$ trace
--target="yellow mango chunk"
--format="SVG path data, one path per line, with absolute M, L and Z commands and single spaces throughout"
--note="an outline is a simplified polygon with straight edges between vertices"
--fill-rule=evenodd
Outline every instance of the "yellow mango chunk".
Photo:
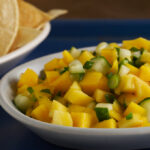
M 118 94 L 120 94 L 120 92 L 134 93 L 136 89 L 135 86 L 134 78 L 135 76 L 131 74 L 126 75 L 122 76 L 121 75 L 119 86 L 115 89 L 115 93 Z
M 108 83 L 108 79 L 104 76 L 102 76 L 99 83 L 98 87 L 99 89 L 109 91 Z
M 131 119 L 127 120 L 126 117 L 121 119 L 118 123 L 119 128 L 127 128 L 138 127 L 142 127 L 143 123 L 145 122 L 142 117 L 138 114 L 133 114 Z
M 122 107 L 121 106 L 117 100 L 114 101 L 112 107 L 113 105 L 113 110 L 121 115 L 122 113 Z
M 124 93 L 126 94 L 121 94 L 118 99 L 119 102 L 123 105 L 127 105 L 127 106 L 131 103 L 129 102 L 133 102 L 138 103 L 141 99 L 137 96 L 131 93 Z
M 28 68 L 23 74 L 22 73 L 18 82 L 18 87 L 20 87 L 24 85 L 33 86 L 37 84 L 38 82 L 38 76 L 33 70 Z
M 67 67 L 67 64 L 63 58 L 61 59 L 60 60 L 59 58 L 58 63 L 61 69 L 62 68 Z
M 55 58 L 53 59 L 44 65 L 44 70 L 49 71 L 51 71 L 55 69 L 59 69 L 60 67 L 58 61 L 59 63 L 59 59 L 57 58 Z
M 66 64 L 67 64 L 71 63 L 74 59 L 70 53 L 66 50 L 64 50 L 62 54 L 63 54 L 63 59 Z
M 122 116 L 117 112 L 113 110 L 110 110 L 109 113 L 111 117 L 112 118 L 118 121 L 121 120 Z
M 49 113 L 49 116 L 52 117 L 53 117 L 55 109 L 56 110 L 66 112 L 68 111 L 68 108 L 59 102 L 55 100 L 53 100 L 51 106 Z
M 31 117 L 35 118 L 36 119 L 41 121 L 48 122 L 50 121 L 49 114 L 49 108 L 46 106 L 48 105 L 42 104 L 38 106 L 34 109 L 33 110 L 31 113 Z
M 118 55 L 117 51 L 115 50 L 117 49 L 109 48 L 105 48 L 101 50 L 101 56 L 104 56 L 110 64 L 114 64 L 112 63 L 117 59 Z
M 64 97 L 66 100 L 69 94 L 72 90 L 81 90 L 80 86 L 79 86 L 78 82 L 74 81 L 72 85 L 71 85 L 69 89 L 66 93 Z
M 72 81 L 70 77 L 70 73 L 67 71 L 61 75 L 53 82 L 49 85 L 51 88 L 51 90 L 55 92 L 55 93 L 59 92 L 59 91 L 63 93 L 67 91 L 71 85 L 72 83 Z
M 88 61 L 93 58 L 95 57 L 88 51 L 85 51 L 81 53 L 78 59 L 83 65 L 84 65 L 86 61 Z
M 150 67 L 149 67 L 145 65 L 144 65 L 140 67 L 139 72 L 139 76 L 142 80 L 146 81 L 150 81 Z
M 95 111 L 91 108 L 86 107 L 78 105 L 75 105 L 73 104 L 69 106 L 69 112 L 83 112 L 91 114 L 91 124 L 94 124 L 98 122 L 98 121 Z
M 91 125 L 93 125 L 97 123 L 98 123 L 98 119 L 95 111 L 91 108 L 86 107 L 84 111 L 85 112 L 90 114 L 91 116 Z
M 79 112 L 71 112 L 71 114 L 73 121 L 73 126 L 75 127 L 86 128 L 90 128 L 91 124 L 92 119 L 91 121 L 91 115 L 89 113 Z
M 110 120 L 105 120 L 96 124 L 94 127 L 95 128 L 117 128 L 117 124 L 115 120 L 113 119 L 108 119 Z
M 124 64 L 130 69 L 129 73 L 136 75 L 140 74 L 139 73 L 139 69 L 136 67 L 132 65 L 127 63 L 128 64 Z
M 123 114 L 125 116 L 127 116 L 130 112 L 131 114 L 131 112 L 135 114 L 146 115 L 146 110 L 144 108 L 137 104 L 133 102 L 131 102 L 126 109 Z
M 80 90 L 71 90 L 68 94 L 66 98 L 70 103 L 78 105 L 86 105 L 92 101 L 93 101 L 93 98 L 89 96 Z
M 113 62 L 112 66 L 110 70 L 110 72 L 114 73 L 114 74 L 118 72 L 118 60 L 116 58 Z
M 145 39 L 141 37 L 139 38 L 138 38 L 131 40 L 125 40 L 121 43 L 123 43 L 122 46 L 124 48 L 129 49 L 133 47 L 135 47 L 139 49 L 142 48 L 149 50 L 150 48 L 150 41 Z
M 142 100 L 147 97 L 150 97 L 150 88 L 149 84 L 139 78 L 135 76 L 135 80 L 134 83 L 135 81 L 136 93 L 137 97 L 141 98 L 140 99 L 140 101 L 138 101 L 138 103 Z
M 145 63 L 150 63 L 150 58 L 149 60 L 150 56 L 150 52 L 144 52 L 141 56 L 140 61 L 141 61 Z
M 70 111 L 68 112 L 84 112 L 86 108 L 83 106 L 71 104 L 72 105 L 70 105 L 68 110 Z
M 113 42 L 114 43 L 110 43 L 109 46 L 110 47 L 115 48 L 119 48 L 120 47 L 117 43 Z
M 38 104 L 41 105 L 43 104 L 46 105 L 50 110 L 52 102 L 53 101 L 49 101 L 51 100 L 47 97 L 43 97 L 39 99 L 38 100 Z
M 41 97 L 44 97 L 51 98 L 51 94 L 44 92 L 41 91 L 45 89 L 50 90 L 47 86 L 41 83 L 42 84 L 36 84 L 38 85 L 31 87 L 33 88 L 35 97 L 38 99 Z
M 53 116 L 52 120 L 52 124 L 61 125 L 65 126 L 69 126 L 72 127 L 73 126 L 73 122 L 71 116 L 69 112 L 67 112 L 55 110 Z
M 144 127 L 150 127 L 150 122 L 146 122 L 141 125 Z
M 94 93 L 93 97 L 96 101 L 97 102 L 106 102 L 105 96 L 108 92 L 98 89 L 96 89 Z
M 17 88 L 17 93 L 20 94 L 26 92 L 26 91 L 29 86 L 27 85 L 22 85 L 22 86 Z
M 99 87 L 99 83 L 103 75 L 101 74 L 103 73 L 92 71 L 91 72 L 87 72 L 82 81 L 79 83 L 81 87 L 84 92 L 90 95 L 92 95 L 97 88 Z
M 59 77 L 60 75 L 58 71 L 45 71 L 46 77 L 46 81 L 49 83 L 51 83 Z

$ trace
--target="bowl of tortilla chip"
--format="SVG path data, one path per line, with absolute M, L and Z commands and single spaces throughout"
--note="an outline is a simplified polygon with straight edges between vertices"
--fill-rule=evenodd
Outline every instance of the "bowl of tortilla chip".
M 51 26 L 49 22 L 57 17 L 66 13 L 68 12 L 65 10 L 57 9 L 53 9 L 47 12 L 47 13 L 37 8 L 31 4 L 22 0 L 1 0 L 0 3 L 0 19 L 1 17 L 0 26 L 0 76 L 1 76 L 17 64 L 22 60 L 41 43 L 43 42 L 50 32 L 51 30 Z

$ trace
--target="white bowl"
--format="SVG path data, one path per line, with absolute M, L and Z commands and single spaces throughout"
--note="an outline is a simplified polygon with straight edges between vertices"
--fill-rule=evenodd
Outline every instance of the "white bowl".
M 5 111 L 8 113 L 17 120 L 19 121 L 47 141 L 65 147 L 77 149 L 86 149 L 84 150 L 92 149 L 90 150 L 99 149 L 137 149 L 146 148 L 150 147 L 150 127 L 133 128 L 111 129 L 100 129 L 84 128 L 68 127 L 51 124 L 39 121 L 26 116 L 18 110 L 17 110 L 12 101 L 14 94 L 15 84 L 18 79 L 19 79 L 19 75 L 23 72 L 28 68 L 34 69 L 39 75 L 40 70 L 42 70 L 44 64 L 54 57 L 61 57 L 61 53 L 57 53 L 55 54 L 54 54 L 42 57 L 29 62 L 18 67 L 9 72 L 2 78 L 0 86 L 0 102 Z M 90 47 L 89 49 L 93 48 Z M 9 136 L 9 132 L 8 135 L 6 136 Z
M 42 42 L 43 42 L 48 35 L 51 29 L 51 27 L 50 23 L 46 23 L 46 24 L 40 34 L 33 40 L 20 48 L 19 48 L 16 50 L 8 54 L 1 57 L 0 58 L 0 76 L 1 76 L 5 73 L 11 68 L 13 67 L 22 60 L 31 52 Z

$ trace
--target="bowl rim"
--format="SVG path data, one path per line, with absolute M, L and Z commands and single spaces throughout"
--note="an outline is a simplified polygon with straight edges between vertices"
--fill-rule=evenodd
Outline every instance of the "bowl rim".
M 15 58 L 26 53 L 30 51 L 37 45 L 43 41 L 48 35 L 51 29 L 51 25 L 50 22 L 47 22 L 44 26 L 40 34 L 34 39 L 23 46 L 17 49 L 16 50 L 5 55 L 0 57 L 0 64 L 6 63 L 6 62 L 10 61 L 10 60 Z
M 11 105 L 11 101 L 5 97 L 4 91 L 3 93 L 5 83 L 7 83 L 10 75 L 12 73 L 25 66 L 32 63 L 35 63 L 40 60 L 49 57 L 53 57 L 57 55 L 59 55 L 63 52 L 57 52 L 59 53 L 54 53 L 49 55 L 43 56 L 27 62 L 23 64 L 16 67 L 3 76 L 0 85 L 0 101 L 1 105 L 6 112 L 11 116 L 17 120 L 30 127 L 33 127 L 45 130 L 51 130 L 62 133 L 78 135 L 91 135 L 96 136 L 100 135 L 109 136 L 113 135 L 117 136 L 128 135 L 143 135 L 150 134 L 150 127 L 131 128 L 117 128 L 113 129 L 103 128 L 86 128 L 70 127 L 58 125 L 53 124 L 40 121 L 29 117 L 20 112 L 14 105 Z M 87 48 L 91 48 L 92 49 L 94 47 L 85 47 Z M 81 48 L 81 49 L 85 49 L 85 48 Z

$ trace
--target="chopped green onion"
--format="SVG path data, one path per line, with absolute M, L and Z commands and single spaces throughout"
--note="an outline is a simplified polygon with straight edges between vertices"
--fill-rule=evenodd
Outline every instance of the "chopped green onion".
M 98 120 L 101 121 L 110 119 L 109 112 L 108 108 L 103 108 L 97 107 L 93 110 L 95 110 Z
M 117 51 L 119 57 L 120 49 L 121 48 L 116 47 L 116 51 Z
M 34 94 L 33 96 L 32 94 L 31 99 L 32 101 L 36 102 L 37 100 L 37 99 Z
M 60 71 L 60 74 L 62 74 L 70 69 L 68 68 L 70 67 L 64 67 L 64 69 Z
M 89 69 L 93 66 L 94 62 L 90 61 L 88 61 L 84 64 L 83 68 L 85 69 Z
M 108 75 L 107 73 L 107 77 L 108 79 L 112 77 L 113 75 L 113 73 L 111 71 Z
M 27 90 L 31 95 L 34 91 L 32 87 L 28 87 Z
M 51 94 L 50 90 L 48 89 L 43 89 L 39 92 L 43 92 L 46 93 Z
M 112 94 L 105 94 L 105 98 L 108 103 L 113 103 L 115 99 L 115 96 Z
M 71 74 L 74 80 L 81 81 L 83 78 L 85 74 L 86 73 L 73 73 Z
M 133 118 L 133 114 L 131 112 L 126 116 L 126 120 L 129 120 Z
M 129 49 L 133 52 L 135 52 L 139 51 L 139 49 L 135 47 L 133 47 Z
M 120 80 L 120 78 L 118 74 L 115 74 L 111 76 L 108 80 L 108 86 L 110 89 L 114 89 L 118 87 Z

